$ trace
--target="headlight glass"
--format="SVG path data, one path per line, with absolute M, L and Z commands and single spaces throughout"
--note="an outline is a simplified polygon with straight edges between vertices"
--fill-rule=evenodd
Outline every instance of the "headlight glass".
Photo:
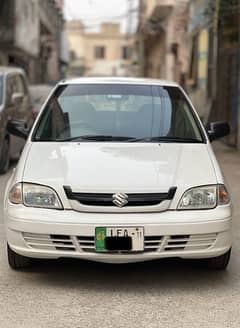
M 55 209 L 62 209 L 62 206 L 60 201 L 55 191 L 48 187 L 44 186 L 25 183 L 23 185 L 23 203 L 25 206 L 34 207 L 46 208 Z
M 211 209 L 217 206 L 217 186 L 202 186 L 204 187 L 199 187 L 193 188 L 185 192 L 178 206 L 179 211 L 180 210 L 199 209 Z
M 53 209 L 62 209 L 62 205 L 55 191 L 49 187 L 34 184 L 26 183 L 16 183 L 12 188 L 9 193 L 9 201 L 14 204 L 23 204 L 29 207 L 35 207 Z

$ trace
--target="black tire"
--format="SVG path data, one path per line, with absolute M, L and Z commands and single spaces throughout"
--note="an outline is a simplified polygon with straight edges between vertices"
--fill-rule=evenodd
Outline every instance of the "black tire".
M 8 172 L 9 167 L 10 163 L 10 144 L 8 138 L 5 138 L 3 142 L 2 149 L 0 156 L 0 174 L 4 174 Z
M 229 251 L 222 255 L 214 258 L 207 259 L 205 260 L 208 268 L 210 269 L 217 270 L 225 270 L 227 267 L 229 263 L 231 255 L 231 248 Z
M 20 255 L 16 253 L 10 248 L 8 244 L 7 245 L 8 261 L 9 265 L 12 269 L 17 270 L 23 269 L 29 267 L 31 264 L 31 259 Z

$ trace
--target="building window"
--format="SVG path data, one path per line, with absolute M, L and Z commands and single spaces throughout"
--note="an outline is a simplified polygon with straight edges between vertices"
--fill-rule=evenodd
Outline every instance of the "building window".
M 105 53 L 105 47 L 103 46 L 96 46 L 95 49 L 95 58 L 98 59 L 104 59 L 106 54 Z
M 132 54 L 132 50 L 131 48 L 127 46 L 123 46 L 122 49 L 122 59 L 127 60 L 131 58 Z

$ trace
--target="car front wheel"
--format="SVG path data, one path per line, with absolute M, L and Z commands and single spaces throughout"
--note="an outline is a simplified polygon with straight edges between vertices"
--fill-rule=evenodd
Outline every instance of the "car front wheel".
M 231 248 L 229 251 L 224 254 L 220 256 L 204 260 L 208 268 L 216 270 L 225 270 L 227 267 L 229 263 L 231 255 Z
M 8 244 L 7 244 L 8 262 L 11 268 L 15 270 L 18 270 L 29 267 L 31 264 L 31 259 L 20 255 L 16 253 L 12 250 Z

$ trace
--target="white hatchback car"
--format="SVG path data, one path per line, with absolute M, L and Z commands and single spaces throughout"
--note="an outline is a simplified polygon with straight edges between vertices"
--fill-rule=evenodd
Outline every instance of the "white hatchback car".
M 60 82 L 45 103 L 30 133 L 24 129 L 24 124 L 20 122 L 8 122 L 8 132 L 28 139 L 19 162 L 6 187 L 4 211 L 7 236 L 9 265 L 16 270 L 31 264 L 31 258 L 54 259 L 64 257 L 70 257 L 112 263 L 121 263 L 142 261 L 170 257 L 177 257 L 189 259 L 203 259 L 210 268 L 225 269 L 229 261 L 231 250 L 231 202 L 219 167 L 209 142 L 229 134 L 229 127 L 227 123 L 220 122 L 212 123 L 207 133 L 190 101 L 182 89 L 176 84 L 156 80 L 104 78 L 88 78 Z

